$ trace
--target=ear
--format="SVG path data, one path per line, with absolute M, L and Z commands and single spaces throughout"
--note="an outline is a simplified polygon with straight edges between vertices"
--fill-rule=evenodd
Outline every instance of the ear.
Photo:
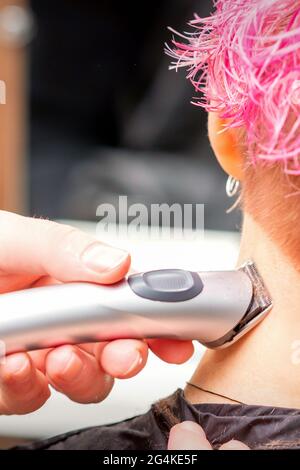
M 239 145 L 235 131 L 231 129 L 224 130 L 224 128 L 226 121 L 222 119 L 215 113 L 209 113 L 208 122 L 208 133 L 211 145 L 219 163 L 225 172 L 240 181 L 243 181 L 243 164 L 244 160 L 242 148 L 242 145 Z

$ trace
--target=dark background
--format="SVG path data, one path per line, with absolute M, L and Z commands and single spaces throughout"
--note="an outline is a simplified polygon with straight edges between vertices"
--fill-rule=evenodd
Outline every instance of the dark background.
M 31 214 L 50 217 L 96 220 L 96 208 L 100 203 L 116 202 L 118 195 L 128 195 L 129 202 L 160 203 L 205 203 L 205 227 L 212 229 L 235 229 L 239 223 L 239 213 L 226 216 L 225 211 L 232 203 L 225 196 L 226 176 L 217 165 L 207 140 L 206 112 L 190 104 L 194 90 L 185 77 L 185 71 L 177 73 L 167 70 L 171 59 L 164 54 L 164 43 L 172 38 L 167 26 L 183 31 L 187 29 L 186 23 L 196 12 L 201 15 L 208 15 L 212 9 L 211 0 L 161 0 L 157 2 L 114 2 L 110 0 L 62 0 L 55 2 L 48 0 L 32 0 L 31 5 L 36 23 L 36 33 L 30 46 L 31 66 L 30 113 L 31 117 L 30 156 L 31 191 Z

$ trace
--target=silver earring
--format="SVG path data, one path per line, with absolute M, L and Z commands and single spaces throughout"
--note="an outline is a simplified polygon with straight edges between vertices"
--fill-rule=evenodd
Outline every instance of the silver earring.
M 229 176 L 226 183 L 226 193 L 229 198 L 231 198 L 235 196 L 238 192 L 240 187 L 240 182 L 232 176 Z
M 231 198 L 237 195 L 239 191 L 240 187 L 240 181 L 236 179 L 232 176 L 229 176 L 226 183 L 226 193 L 229 198 Z M 228 209 L 226 211 L 227 214 L 231 212 L 239 205 L 240 201 L 240 196 L 239 196 L 232 206 Z

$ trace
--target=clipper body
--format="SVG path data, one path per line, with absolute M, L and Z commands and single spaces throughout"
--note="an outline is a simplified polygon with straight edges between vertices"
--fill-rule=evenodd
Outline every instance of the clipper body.
M 31 289 L 0 295 L 0 340 L 4 343 L 7 354 L 19 351 L 46 348 L 64 344 L 72 344 L 128 338 L 163 338 L 187 340 L 197 340 L 208 347 L 217 348 L 229 346 L 265 317 L 273 305 L 262 281 L 253 263 L 249 262 L 237 271 L 211 272 L 192 272 L 181 270 L 163 270 L 131 275 L 120 283 L 110 286 L 103 286 L 86 283 L 73 283 Z

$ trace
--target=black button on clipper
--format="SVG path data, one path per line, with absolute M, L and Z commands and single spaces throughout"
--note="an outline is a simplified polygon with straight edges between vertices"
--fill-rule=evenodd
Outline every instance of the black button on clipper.
M 177 269 L 166 269 L 162 270 L 151 271 L 144 273 L 136 274 L 129 276 L 128 283 L 133 292 L 140 297 L 151 300 L 165 302 L 180 302 L 189 300 L 200 294 L 203 289 L 203 283 L 198 273 Z

